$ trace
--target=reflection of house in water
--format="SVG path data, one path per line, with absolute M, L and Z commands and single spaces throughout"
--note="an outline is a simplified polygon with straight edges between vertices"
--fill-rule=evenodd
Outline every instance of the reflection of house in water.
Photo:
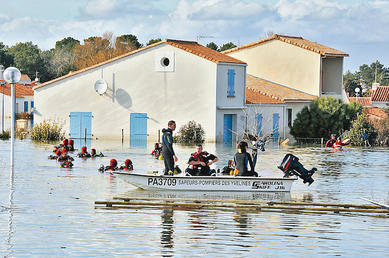
M 173 228 L 174 224 L 173 215 L 173 207 L 171 206 L 164 206 L 161 216 L 162 224 L 161 240 L 161 244 L 163 248 L 173 248 L 174 246 L 173 235 L 174 231 Z M 167 253 L 171 252 L 173 251 L 163 250 L 162 252 L 166 254 Z

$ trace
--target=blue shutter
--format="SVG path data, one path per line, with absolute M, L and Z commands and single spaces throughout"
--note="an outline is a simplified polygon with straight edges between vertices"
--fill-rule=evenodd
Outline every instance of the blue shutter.
M 233 124 L 233 115 L 229 114 L 224 114 L 223 133 L 223 142 L 225 146 L 232 146 L 232 142 L 233 138 L 232 136 Z
M 261 138 L 263 134 L 262 126 L 262 122 L 263 118 L 262 114 L 258 114 L 257 117 L 257 130 L 256 135 L 259 135 Z
M 28 112 L 28 101 L 24 101 L 24 112 Z
M 75 139 L 81 138 L 92 138 L 92 133 L 91 129 L 92 121 L 92 113 L 90 112 L 70 112 L 70 130 L 69 137 Z M 85 136 L 85 130 L 86 132 L 86 137 Z
M 235 70 L 231 69 L 228 69 L 228 87 L 227 96 L 235 96 L 234 85 L 235 87 Z
M 133 147 L 147 147 L 147 122 L 148 116 L 147 118 L 147 113 L 131 113 L 130 116 L 130 146 Z
M 31 108 L 35 107 L 34 106 L 34 101 L 31 101 Z
M 273 114 L 273 143 L 276 143 L 278 141 L 279 135 L 279 115 L 280 114 L 277 113 Z

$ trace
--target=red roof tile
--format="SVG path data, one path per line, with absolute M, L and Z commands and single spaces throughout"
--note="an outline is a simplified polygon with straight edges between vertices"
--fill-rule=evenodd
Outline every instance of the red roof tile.
M 376 90 L 372 93 L 371 101 L 378 102 L 389 102 L 389 86 L 378 86 Z
M 373 117 L 383 119 L 381 118 L 386 118 L 387 116 L 385 112 L 382 108 L 374 107 L 372 107 L 367 109 L 368 111 L 368 115 L 373 116 Z
M 293 89 L 256 77 L 251 75 L 246 75 L 246 88 L 257 92 L 282 102 L 289 101 L 312 101 L 318 97 Z
M 286 103 L 282 101 L 263 94 L 253 89 L 249 88 L 246 87 L 246 104 L 284 104 Z
M 16 86 L 16 98 L 23 98 L 23 96 L 32 96 L 34 95 L 34 91 L 29 87 L 26 86 L 22 84 L 17 83 Z M 4 86 L 4 94 L 8 96 L 11 96 L 11 84 L 7 83 Z M 2 88 L 0 85 L 0 94 L 2 94 Z
M 358 103 L 365 107 L 368 107 L 372 105 L 371 102 L 371 97 L 358 97 Z M 351 102 L 356 102 L 356 97 L 348 97 L 350 103 Z
M 318 53 L 322 55 L 331 56 L 349 56 L 349 54 L 311 41 L 303 39 L 302 37 L 299 37 L 280 35 L 275 34 L 271 37 L 254 42 L 241 46 L 221 52 L 225 54 L 232 52 L 264 43 L 273 40 L 279 40 L 299 47 Z
M 145 50 L 158 45 L 163 44 L 168 44 L 193 54 L 199 56 L 216 63 L 230 63 L 247 64 L 244 62 L 229 56 L 223 54 L 219 52 L 203 46 L 196 42 L 190 41 L 183 41 L 177 40 L 167 39 L 148 46 L 135 50 L 114 58 L 100 63 L 81 70 L 70 73 L 66 75 L 33 87 L 34 90 L 38 88 L 43 87 L 50 84 L 80 73 L 109 63 L 126 57 Z

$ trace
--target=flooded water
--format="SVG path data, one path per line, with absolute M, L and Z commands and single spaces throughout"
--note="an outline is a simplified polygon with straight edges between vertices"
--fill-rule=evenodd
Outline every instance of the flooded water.
M 152 143 L 145 149 L 131 149 L 127 143 L 100 141 L 89 142 L 87 146 L 103 152 L 107 157 L 84 160 L 75 158 L 73 169 L 59 168 L 58 162 L 46 159 L 52 152 L 53 144 L 36 143 L 29 140 L 15 140 L 15 168 L 13 177 L 10 176 L 10 141 L 0 141 L 0 248 L 2 257 L 199 257 L 334 257 L 387 257 L 389 253 L 389 215 L 360 213 L 304 212 L 265 211 L 212 208 L 197 209 L 165 207 L 141 207 L 125 209 L 112 209 L 96 206 L 95 201 L 111 200 L 118 196 L 225 198 L 242 199 L 304 201 L 350 204 L 368 204 L 362 197 L 384 203 L 388 203 L 389 177 L 389 149 L 376 149 L 350 148 L 337 152 L 323 148 L 291 148 L 266 146 L 266 151 L 259 154 L 256 170 L 263 176 L 283 176 L 276 167 L 286 153 L 294 153 L 306 168 L 317 167 L 318 171 L 314 176 L 315 182 L 309 187 L 300 180 L 294 183 L 291 192 L 282 194 L 266 193 L 255 194 L 233 193 L 149 192 L 139 190 L 111 174 L 97 172 L 100 164 L 108 165 L 111 158 L 116 158 L 121 165 L 127 157 L 131 159 L 137 171 L 156 170 L 163 168 L 163 161 L 155 160 L 149 155 L 153 147 Z M 222 168 L 233 156 L 235 149 L 212 144 L 205 144 L 204 149 L 218 156 L 220 161 L 215 164 L 215 168 Z M 175 145 L 179 167 L 183 167 L 194 147 Z

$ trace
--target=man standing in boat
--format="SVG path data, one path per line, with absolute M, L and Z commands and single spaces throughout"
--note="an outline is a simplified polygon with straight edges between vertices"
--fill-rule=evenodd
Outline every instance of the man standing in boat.
M 165 175 L 169 175 L 169 174 L 173 175 L 174 167 L 174 163 L 178 161 L 178 159 L 175 154 L 173 147 L 173 132 L 176 128 L 176 122 L 172 120 L 168 122 L 168 128 L 166 129 L 162 129 L 163 136 L 162 137 L 162 154 L 165 166 L 164 176 Z
M 190 156 L 188 163 L 192 166 L 192 168 L 188 168 L 187 167 L 186 172 L 193 176 L 209 176 L 216 172 L 215 171 L 210 169 L 210 165 L 211 165 L 219 160 L 216 156 L 205 151 L 204 152 L 202 146 L 203 145 L 199 144 L 196 147 L 196 152 L 191 154 L 191 158 Z

